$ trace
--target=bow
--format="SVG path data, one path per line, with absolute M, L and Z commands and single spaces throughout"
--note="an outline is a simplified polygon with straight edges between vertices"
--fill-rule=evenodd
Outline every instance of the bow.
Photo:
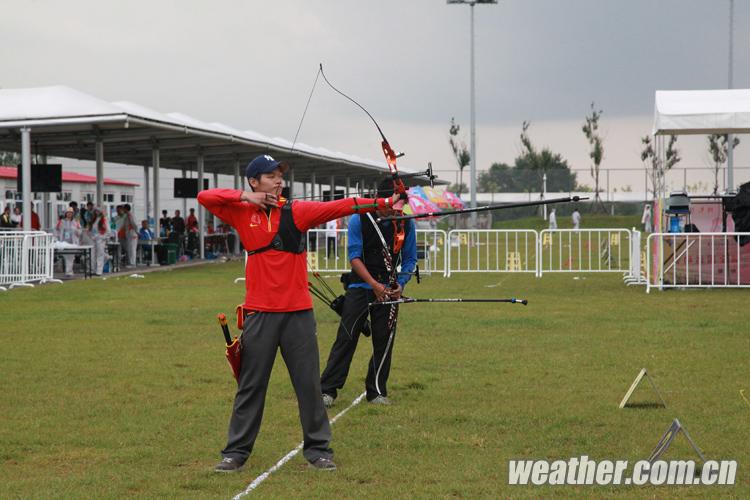
M 387 163 L 392 180 L 394 193 L 398 193 L 402 201 L 406 202 L 408 198 L 405 185 L 398 171 L 397 160 L 404 153 L 396 153 L 389 143 L 378 123 L 370 113 L 360 104 L 355 100 L 335 87 L 326 77 L 321 62 L 319 71 L 324 80 L 333 90 L 353 103 L 363 111 L 371 120 L 377 129 L 381 137 L 381 147 Z M 368 213 L 367 215 L 373 223 L 382 245 L 382 254 L 387 274 L 389 275 L 388 288 L 393 291 L 399 287 L 397 269 L 393 261 L 391 250 L 374 218 Z M 382 358 L 375 368 L 375 385 L 378 393 L 382 394 L 379 387 L 379 376 L 385 360 L 391 347 L 397 324 L 398 303 L 391 303 L 387 322 L 388 340 Z M 394 222 L 394 252 L 398 253 L 404 240 L 403 222 Z M 373 364 L 377 363 L 373 355 Z M 431 168 L 428 175 L 432 175 Z
M 372 115 L 360 104 L 355 100 L 331 84 L 324 73 L 322 63 L 319 65 L 319 71 L 324 80 L 333 90 L 353 103 L 363 111 L 371 120 L 376 127 L 381 137 L 381 147 L 387 162 L 393 183 L 394 187 L 394 192 L 400 194 L 402 199 L 406 200 L 406 188 L 399 174 L 397 166 L 397 158 L 404 156 L 404 153 L 397 153 L 393 150 L 379 125 Z

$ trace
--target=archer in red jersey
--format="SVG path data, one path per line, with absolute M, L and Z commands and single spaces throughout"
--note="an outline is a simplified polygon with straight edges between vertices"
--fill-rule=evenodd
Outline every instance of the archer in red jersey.
M 271 369 L 279 348 L 286 364 L 297 396 L 304 437 L 303 454 L 310 464 L 317 469 L 334 469 L 333 452 L 329 446 L 331 435 L 327 414 L 321 398 L 319 356 L 311 298 L 307 284 L 306 230 L 331 220 L 353 214 L 385 209 L 395 204 L 400 197 L 372 199 L 359 198 L 322 202 L 284 200 L 280 195 L 283 184 L 283 175 L 289 168 L 286 163 L 278 162 L 268 155 L 261 155 L 247 165 L 246 174 L 249 190 L 213 189 L 200 192 L 197 200 L 212 213 L 236 229 L 248 256 L 245 272 L 246 295 L 243 306 L 245 314 L 241 345 L 241 369 L 229 428 L 227 445 L 221 452 L 223 459 L 214 469 L 218 472 L 234 472 L 240 470 L 250 454 L 259 431 Z M 358 205 L 373 205 L 359 210 Z

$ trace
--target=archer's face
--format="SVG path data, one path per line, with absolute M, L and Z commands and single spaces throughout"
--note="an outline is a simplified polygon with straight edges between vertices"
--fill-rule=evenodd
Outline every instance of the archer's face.
M 283 186 L 283 175 L 280 169 L 278 168 L 269 173 L 261 174 L 259 178 L 250 178 L 248 181 L 253 190 L 258 192 L 270 193 L 280 197 Z

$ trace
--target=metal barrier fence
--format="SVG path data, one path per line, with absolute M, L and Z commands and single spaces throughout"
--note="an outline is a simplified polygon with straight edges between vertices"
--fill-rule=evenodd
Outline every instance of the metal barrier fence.
M 452 230 L 448 233 L 445 251 L 447 256 L 447 277 L 453 273 L 466 272 L 525 272 L 538 274 L 538 233 L 533 230 L 479 230 L 460 229 Z
M 5 290 L 5 284 L 12 288 L 23 286 L 33 286 L 32 282 L 42 282 L 53 281 L 53 262 L 54 258 L 53 245 L 54 239 L 53 235 L 38 231 L 26 232 L 0 232 L 0 289 Z
M 654 233 L 649 236 L 647 242 L 646 290 L 648 294 L 652 288 L 662 289 L 667 288 L 750 288 L 750 245 L 743 246 L 739 243 L 750 243 L 750 233 L 732 233 Z
M 540 232 L 540 257 L 539 276 L 546 272 L 615 272 L 632 273 L 631 263 L 632 241 L 631 232 L 626 229 L 563 229 L 553 230 L 545 229 Z
M 327 272 L 347 272 L 351 270 L 350 262 L 347 249 L 348 245 L 348 229 L 337 229 L 335 238 L 327 236 L 331 232 L 325 229 L 312 229 L 307 232 L 308 268 L 312 270 Z M 447 256 L 445 252 L 445 242 L 447 238 L 446 232 L 441 230 L 432 230 L 416 229 L 418 265 L 422 274 L 441 273 L 445 276 L 447 267 Z
M 624 276 L 624 282 L 628 285 L 641 285 L 646 283 L 645 260 L 645 252 L 642 248 L 641 232 L 633 228 L 631 232 L 630 249 L 630 272 Z

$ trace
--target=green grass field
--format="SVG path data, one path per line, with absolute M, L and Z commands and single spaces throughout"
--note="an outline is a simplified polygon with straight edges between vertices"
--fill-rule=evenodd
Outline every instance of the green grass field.
M 750 409 L 739 390 L 750 392 L 750 368 L 748 364 L 747 291 L 737 290 L 681 291 L 645 294 L 642 287 L 624 287 L 619 275 L 545 275 L 541 280 L 529 275 L 480 273 L 428 278 L 407 288 L 408 295 L 427 297 L 524 297 L 530 305 L 413 304 L 402 307 L 389 386 L 393 407 L 356 406 L 332 427 L 338 471 L 329 474 L 308 470 L 299 454 L 250 495 L 266 498 L 325 497 L 335 498 L 609 496 L 644 497 L 748 497 L 750 490 L 748 432 Z M 230 498 L 301 441 L 296 402 L 283 362 L 279 356 L 272 376 L 261 434 L 245 471 L 228 477 L 210 472 L 224 443 L 235 384 L 225 360 L 215 313 L 230 312 L 243 297 L 243 286 L 232 284 L 242 267 L 237 262 L 146 274 L 144 278 L 79 281 L 0 293 L 0 498 Z M 507 485 L 507 462 L 511 458 L 564 459 L 585 454 L 595 459 L 645 459 L 673 418 L 679 418 L 708 458 L 739 461 L 736 487 L 520 487 Z M 361 341 L 349 381 L 331 414 L 339 412 L 363 390 L 369 344 Z M 670 408 L 653 407 L 656 397 L 645 384 L 633 395 L 637 407 L 619 410 L 618 403 L 642 367 L 648 368 Z M 335 314 L 316 303 L 321 358 L 326 358 L 338 325 Z M 665 458 L 694 458 L 685 442 L 678 439 Z

